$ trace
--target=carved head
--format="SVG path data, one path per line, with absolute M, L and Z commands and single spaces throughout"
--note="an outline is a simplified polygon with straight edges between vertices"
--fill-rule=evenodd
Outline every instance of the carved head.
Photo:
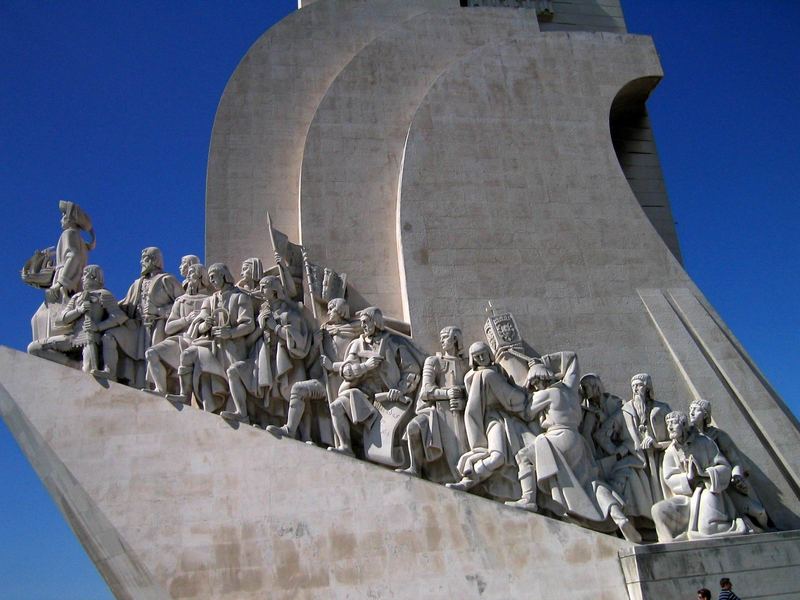
M 61 200 L 59 203 L 59 209 L 62 213 L 61 222 L 62 228 L 66 229 L 73 226 L 87 232 L 92 231 L 92 223 L 90 217 L 83 211 L 79 205 L 71 201 Z
M 195 255 L 186 255 L 182 257 L 179 267 L 179 272 L 182 277 L 186 278 L 188 274 L 188 270 L 191 265 L 200 263 L 199 257 Z
M 210 284 L 207 271 L 203 265 L 199 263 L 193 263 L 187 267 L 185 276 L 187 280 L 187 291 L 194 294 L 198 293 L 200 289 L 209 288 Z
M 85 267 L 82 274 L 82 281 L 83 289 L 91 291 L 101 289 L 104 287 L 104 274 L 102 268 L 98 265 L 91 264 Z
M 259 295 L 263 298 L 267 300 L 285 299 L 284 289 L 280 277 L 271 275 L 263 277 L 259 280 Z
M 248 282 L 260 282 L 264 275 L 264 271 L 263 264 L 260 258 L 253 257 L 244 260 L 241 269 L 241 278 Z
M 472 344 L 469 348 L 469 361 L 471 369 L 477 369 L 483 367 L 490 367 L 493 363 L 494 357 L 491 348 L 486 342 L 479 341 Z
M 598 401 L 602 398 L 605 392 L 603 384 L 599 376 L 593 373 L 588 373 L 581 378 L 580 383 L 580 387 L 581 395 L 584 399 Z
M 529 368 L 526 380 L 526 386 L 529 390 L 536 391 L 544 390 L 551 386 L 556 381 L 555 374 L 542 363 L 534 363 Z
M 640 373 L 633 376 L 631 380 L 631 387 L 634 397 L 640 396 L 644 401 L 648 399 L 654 400 L 655 396 L 651 378 L 649 374 L 645 373 Z
M 146 275 L 163 271 L 164 265 L 163 256 L 159 248 L 155 247 L 147 247 L 142 250 L 140 262 L 142 275 Z
M 462 330 L 455 326 L 445 326 L 440 332 L 440 343 L 444 353 L 453 356 L 464 358 L 464 347 Z
M 367 307 L 357 313 L 361 323 L 362 331 L 366 336 L 372 336 L 376 331 L 380 331 L 384 329 L 384 321 L 381 309 L 377 307 Z
M 346 302 L 344 298 L 334 298 L 329 301 L 327 305 L 328 311 L 328 320 L 334 322 L 347 321 L 350 317 L 350 312 L 348 303 Z
M 672 411 L 666 415 L 665 420 L 670 439 L 681 441 L 685 440 L 688 433 L 689 423 L 688 415 L 680 411 Z
M 230 271 L 226 265 L 222 263 L 213 263 L 208 269 L 208 276 L 211 286 L 216 290 L 222 290 L 226 284 L 231 285 L 234 283 L 234 279 Z
M 700 429 L 703 430 L 711 423 L 711 405 L 710 401 L 703 399 L 696 399 L 689 405 L 689 420 L 691 424 Z

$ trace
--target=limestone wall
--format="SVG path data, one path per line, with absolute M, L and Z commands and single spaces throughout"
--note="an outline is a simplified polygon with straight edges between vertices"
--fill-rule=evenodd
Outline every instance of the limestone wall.
M 351 598 L 501 599 L 531 597 L 625 600 L 625 583 L 616 553 L 626 545 L 622 540 L 525 512 L 291 440 L 280 440 L 252 427 L 233 427 L 220 417 L 189 407 L 179 410 L 162 398 L 115 384 L 103 386 L 84 373 L 0 347 L 0 413 L 116 595 L 121 598 Z

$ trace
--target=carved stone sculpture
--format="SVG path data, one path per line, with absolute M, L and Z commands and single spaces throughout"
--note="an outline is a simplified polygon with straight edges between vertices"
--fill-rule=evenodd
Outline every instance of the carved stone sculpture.
M 522 492 L 521 499 L 508 505 L 536 512 L 540 505 L 551 513 L 574 520 L 591 527 L 601 529 L 610 517 L 628 541 L 638 542 L 642 539 L 622 510 L 623 500 L 600 480 L 598 469 L 589 445 L 579 431 L 582 413 L 579 391 L 580 383 L 580 370 L 577 356 L 573 351 L 545 355 L 531 366 L 528 377 L 529 386 L 533 391 L 527 411 L 529 417 L 539 417 L 543 433 L 516 455 Z
M 167 318 L 170 314 L 175 299 L 184 293 L 181 283 L 171 274 L 164 272 L 164 264 L 162 252 L 157 247 L 149 247 L 142 250 L 140 263 L 141 267 L 141 275 L 132 284 L 120 305 L 129 318 L 122 326 L 110 330 L 105 334 L 103 342 L 105 363 L 105 373 L 110 379 L 127 381 L 136 387 L 143 388 L 145 381 L 145 352 L 150 346 L 158 343 L 166 338 L 165 327 Z M 126 360 L 120 364 L 119 357 L 120 352 Z
M 623 410 L 619 408 L 611 414 L 593 434 L 596 456 L 602 477 L 624 500 L 624 512 L 634 523 L 637 529 L 647 528 L 652 529 L 651 510 L 654 502 L 651 489 L 650 478 L 647 473 L 648 462 L 646 454 L 637 440 L 631 436 Z
M 458 482 L 446 484 L 452 489 L 478 491 L 497 499 L 506 500 L 520 496 L 515 455 L 527 442 L 532 440 L 538 429 L 529 425 L 522 420 L 528 400 L 527 392 L 509 381 L 509 377 L 494 361 L 490 347 L 484 342 L 476 342 L 470 346 L 469 353 L 470 371 L 464 376 L 467 399 L 464 417 L 467 439 L 468 451 L 460 457 L 457 468 L 461 478 Z
M 354 425 L 360 427 L 364 440 L 364 453 L 366 458 L 389 466 L 398 467 L 403 463 L 402 454 L 398 455 L 399 433 L 403 430 L 419 380 L 420 366 L 403 338 L 385 329 L 382 311 L 376 307 L 368 307 L 359 313 L 363 333 L 349 344 L 339 374 L 344 380 L 339 390 L 339 396 L 331 405 L 331 416 L 338 443 L 329 449 L 353 456 L 350 427 Z
M 230 365 L 247 357 L 247 338 L 256 328 L 251 298 L 234 286 L 234 279 L 226 265 L 217 262 L 208 268 L 209 281 L 215 292 L 203 301 L 200 312 L 189 327 L 188 334 L 192 339 L 191 344 L 181 353 L 178 371 L 180 382 L 180 394 L 169 398 L 189 404 L 193 394 L 198 398 L 198 402 L 203 409 L 210 412 L 217 412 L 223 408 L 228 397 L 227 369 Z
M 749 518 L 762 529 L 768 527 L 768 517 L 765 509 L 756 491 L 749 481 L 748 461 L 741 453 L 732 438 L 724 431 L 711 424 L 711 404 L 709 400 L 699 399 L 691 403 L 689 409 L 689 416 L 690 424 L 700 432 L 714 441 L 720 451 L 732 467 L 730 484 L 726 491 L 733 502 L 739 516 Z
M 64 335 L 70 333 L 70 327 L 59 326 L 56 321 L 66 302 L 77 292 L 81 290 L 81 278 L 88 259 L 88 253 L 96 246 L 96 238 L 90 217 L 75 203 L 63 200 L 59 204 L 62 231 L 56 246 L 41 250 L 37 250 L 24 266 L 21 273 L 22 280 L 28 285 L 45 290 L 45 300 L 32 319 L 32 336 L 34 344 L 28 351 L 36 351 L 46 344 L 49 338 Z M 88 242 L 83 239 L 82 232 L 87 232 L 90 238 Z
M 73 295 L 58 318 L 59 323 L 72 328 L 68 334 L 51 337 L 46 343 L 33 342 L 29 347 L 29 353 L 63 364 L 69 363 L 69 357 L 77 352 L 81 355 L 83 371 L 96 375 L 100 374 L 101 338 L 104 332 L 125 322 L 127 318 L 120 308 L 112 293 L 104 288 L 104 273 L 98 265 L 89 265 L 83 269 L 82 286 L 83 290 Z
M 243 291 L 251 292 L 258 289 L 260 280 L 264 277 L 264 268 L 261 259 L 256 257 L 252 257 L 244 260 L 241 267 L 240 279 L 236 282 L 236 286 Z
M 622 399 L 605 391 L 602 380 L 595 373 L 589 373 L 580 378 L 580 392 L 582 399 L 582 405 L 583 412 L 580 427 L 580 431 L 584 438 L 592 449 L 594 456 L 599 459 L 610 455 L 597 446 L 594 437 L 604 424 L 616 411 L 620 409 L 623 403 Z M 609 454 L 613 456 L 614 452 Z
M 466 403 L 464 377 L 467 371 L 467 362 L 462 334 L 459 328 L 450 325 L 440 331 L 441 352 L 425 360 L 416 407 L 416 416 L 408 423 L 404 437 L 407 441 L 410 461 L 409 468 L 397 470 L 417 477 L 424 474 L 427 479 L 441 483 L 454 482 L 460 479 L 457 467 L 459 459 L 467 450 L 467 438 L 464 423 L 464 410 Z
M 201 264 L 200 258 L 196 255 L 184 255 L 181 259 L 179 266 L 179 274 L 183 279 L 182 284 L 185 290 L 188 284 L 188 274 L 190 266 L 196 264 Z
M 183 285 L 185 293 L 177 298 L 173 304 L 165 325 L 165 333 L 168 337 L 147 349 L 145 353 L 147 364 L 147 380 L 154 385 L 155 390 L 158 394 L 165 395 L 169 393 L 168 379 L 174 373 L 176 382 L 181 352 L 189 347 L 191 339 L 188 333 L 191 324 L 199 314 L 203 302 L 209 295 L 205 292 L 209 286 L 207 271 L 202 264 L 194 262 L 180 272 L 185 278 Z
M 671 442 L 663 457 L 663 479 L 669 490 L 669 497 L 654 504 L 652 511 L 659 542 L 704 538 L 748 533 L 749 529 L 741 518 L 736 517 L 736 510 L 730 498 L 725 492 L 731 480 L 731 466 L 712 440 L 691 427 L 686 413 L 675 411 L 667 415 L 666 422 Z
M 315 378 L 297 382 L 292 385 L 286 422 L 283 426 L 267 426 L 268 431 L 296 439 L 301 424 L 305 421 L 307 430 L 311 429 L 309 412 L 307 412 L 309 401 L 325 401 L 325 406 L 317 410 L 321 418 L 330 417 L 329 401 L 335 399 L 342 380 L 339 375 L 348 345 L 359 336 L 361 329 L 359 321 L 351 322 L 348 303 L 342 298 L 334 298 L 328 302 L 328 320 L 320 328 L 320 341 L 319 367 L 325 369 L 326 373 L 321 373 Z M 318 427 L 321 438 L 328 438 L 327 426 L 320 423 Z M 320 444 L 335 445 L 334 438 L 329 439 L 320 439 Z M 311 438 L 310 431 L 306 437 Z
M 248 394 L 262 400 L 267 413 L 281 417 L 285 416 L 285 404 L 289 402 L 292 384 L 306 379 L 305 359 L 311 349 L 312 337 L 306 320 L 296 304 L 287 298 L 285 290 L 280 279 L 275 276 L 266 276 L 260 282 L 260 296 L 263 302 L 256 321 L 261 334 L 257 337 L 250 358 L 235 362 L 227 370 L 231 393 L 236 411 L 223 411 L 223 417 L 245 422 L 249 420 L 247 405 Z
M 670 443 L 665 421 L 665 417 L 671 410 L 668 404 L 656 400 L 651 377 L 644 372 L 633 376 L 631 380 L 632 398 L 623 404 L 622 412 L 630 438 L 635 442 L 637 450 L 641 449 L 644 453 L 647 464 L 644 471 L 648 478 L 653 503 L 665 497 L 666 489 L 660 475 L 661 463 L 664 451 Z

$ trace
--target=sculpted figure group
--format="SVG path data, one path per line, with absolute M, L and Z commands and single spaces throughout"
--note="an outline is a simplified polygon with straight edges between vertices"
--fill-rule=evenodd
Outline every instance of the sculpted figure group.
M 23 270 L 23 280 L 47 291 L 34 323 L 33 354 L 217 414 L 235 426 L 249 423 L 281 437 L 301 440 L 435 482 L 604 532 L 617 531 L 629 541 L 668 541 L 745 533 L 770 527 L 769 518 L 750 481 L 747 463 L 728 434 L 712 425 L 710 402 L 700 399 L 691 403 L 688 416 L 657 400 L 649 374 L 634 374 L 628 401 L 607 392 L 598 374 L 582 374 L 577 353 L 566 350 L 540 356 L 526 356 L 512 315 L 491 315 L 485 327 L 487 340 L 466 345 L 460 328 L 451 324 L 440 331 L 440 351 L 428 356 L 403 332 L 404 324 L 385 316 L 379 307 L 367 307 L 352 316 L 346 298 L 321 296 L 317 291 L 335 289 L 344 296 L 346 276 L 310 264 L 306 255 L 282 241 L 291 261 L 275 250 L 275 266 L 266 270 L 258 257 L 244 260 L 238 283 L 227 266 L 217 262 L 206 269 L 195 255 L 184 256 L 178 268 L 183 282 L 165 272 L 161 250 L 150 246 L 141 252 L 140 273 L 120 303 L 105 286 L 102 268 L 86 264 L 95 239 L 89 218 L 75 203 L 61 203 L 63 233 L 56 252 L 38 251 Z M 84 241 L 81 232 L 91 231 L 92 243 Z M 317 315 L 321 304 L 328 308 L 324 318 Z M 325 284 L 313 277 L 324 272 Z

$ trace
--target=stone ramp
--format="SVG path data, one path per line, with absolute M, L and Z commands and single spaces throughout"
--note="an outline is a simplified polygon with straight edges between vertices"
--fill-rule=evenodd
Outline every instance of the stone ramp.
M 179 409 L 162 398 L 112 383 L 100 382 L 79 372 L 6 348 L 0 348 L 0 408 L 4 419 L 117 598 L 422 598 L 497 599 L 538 597 L 624 599 L 627 595 L 617 552 L 629 545 L 622 540 L 518 510 L 290 440 L 279 440 L 258 429 L 232 426 L 218 417 L 189 407 Z

